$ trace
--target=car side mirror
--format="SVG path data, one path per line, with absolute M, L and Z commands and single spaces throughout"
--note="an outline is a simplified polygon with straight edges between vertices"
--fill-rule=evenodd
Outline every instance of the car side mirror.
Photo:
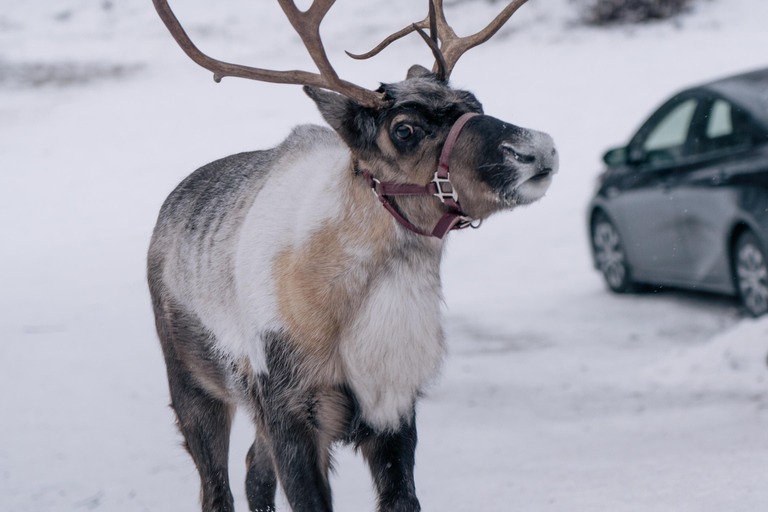
M 626 147 L 620 147 L 611 149 L 605 153 L 603 157 L 603 161 L 610 167 L 615 167 L 627 164 L 628 162 L 628 152 Z

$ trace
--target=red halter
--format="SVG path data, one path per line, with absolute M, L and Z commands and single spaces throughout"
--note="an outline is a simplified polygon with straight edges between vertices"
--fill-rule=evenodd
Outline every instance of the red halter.
M 392 216 L 403 226 L 409 230 L 420 235 L 436 237 L 442 239 L 448 231 L 470 227 L 480 227 L 472 224 L 473 220 L 464 214 L 459 204 L 458 195 L 449 178 L 449 161 L 451 153 L 461 131 L 470 118 L 480 115 L 476 113 L 465 113 L 452 126 L 442 150 L 438 167 L 431 182 L 425 186 L 388 182 L 381 182 L 375 178 L 367 171 L 363 173 L 375 195 Z M 446 205 L 448 209 L 439 220 L 431 232 L 414 225 L 403 216 L 394 206 L 388 198 L 390 196 L 407 196 L 409 195 L 433 195 Z

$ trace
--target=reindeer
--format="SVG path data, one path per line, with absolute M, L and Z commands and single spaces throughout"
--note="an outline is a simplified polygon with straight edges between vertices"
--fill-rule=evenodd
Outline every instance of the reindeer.
M 223 63 L 201 53 L 188 38 L 165 0 L 154 0 L 157 11 L 182 49 L 218 80 L 225 76 L 301 85 L 331 127 L 299 126 L 276 148 L 233 155 L 203 166 L 185 179 L 163 203 L 148 252 L 148 278 L 157 330 L 165 358 L 172 403 L 183 437 L 201 477 L 203 511 L 233 511 L 227 466 L 230 426 L 238 404 L 253 417 L 257 433 L 247 455 L 246 494 L 251 511 L 274 511 L 278 480 L 293 511 L 331 511 L 332 505 L 328 477 L 334 443 L 352 443 L 368 462 L 376 488 L 379 511 L 419 511 L 413 476 L 416 441 L 415 404 L 425 386 L 436 376 L 445 352 L 441 322 L 440 262 L 447 232 L 477 224 L 493 213 L 536 201 L 544 195 L 559 164 L 552 137 L 486 116 L 474 94 L 449 87 L 448 78 L 461 53 L 489 39 L 526 0 L 513 0 L 489 26 L 474 35 L 460 39 L 446 22 L 441 0 L 431 1 L 427 18 L 391 35 L 372 51 L 356 58 L 369 58 L 400 37 L 416 31 L 431 48 L 437 61 L 431 71 L 415 64 L 403 81 L 368 90 L 340 79 L 331 67 L 320 40 L 318 26 L 335 0 L 316 0 L 307 11 L 300 11 L 291 0 L 278 1 L 321 72 L 274 71 Z

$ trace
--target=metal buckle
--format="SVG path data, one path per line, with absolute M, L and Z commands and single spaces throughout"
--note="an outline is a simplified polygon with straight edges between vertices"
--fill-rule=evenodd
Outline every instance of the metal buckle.
M 371 179 L 374 183 L 374 184 L 371 188 L 372 191 L 374 195 L 379 199 L 380 195 L 377 190 L 377 188 L 381 183 L 378 179 L 371 177 Z
M 446 198 L 451 198 L 453 201 L 458 203 L 458 195 L 449 179 L 449 173 L 444 179 L 438 176 L 439 171 L 435 171 L 432 183 L 436 183 L 437 193 L 432 195 L 439 198 L 443 204 Z M 446 185 L 447 189 L 443 187 Z
M 474 229 L 478 229 L 482 225 L 483 221 L 482 219 L 476 220 L 477 219 L 472 219 L 468 217 L 460 217 L 454 229 L 464 229 L 470 227 Z

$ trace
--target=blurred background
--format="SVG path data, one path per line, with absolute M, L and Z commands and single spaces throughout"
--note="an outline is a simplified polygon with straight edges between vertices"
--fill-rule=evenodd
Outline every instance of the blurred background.
M 442 376 L 420 404 L 416 483 L 423 510 L 686 511 L 759 510 L 768 500 L 768 317 L 751 318 L 736 297 L 658 287 L 632 294 L 613 294 L 592 264 L 588 211 L 609 148 L 625 145 L 649 115 L 676 91 L 736 73 L 768 67 L 768 2 L 755 0 L 529 0 L 491 41 L 466 53 L 452 74 L 452 86 L 473 91 L 491 116 L 552 134 L 561 153 L 561 170 L 542 202 L 494 217 L 478 229 L 451 234 L 443 267 L 448 358 Z M 229 154 L 275 146 L 298 124 L 323 122 L 299 87 L 226 78 L 220 84 L 185 56 L 162 25 L 149 0 L 0 0 L 0 510 L 14 512 L 196 510 L 199 479 L 176 431 L 144 277 L 145 252 L 161 202 L 182 178 L 203 164 Z M 310 58 L 275 2 L 263 0 L 172 0 L 170 4 L 200 49 L 218 59 L 267 68 L 313 70 Z M 427 1 L 337 1 L 322 25 L 325 47 L 340 77 L 367 87 L 403 79 L 410 64 L 432 65 L 431 52 L 417 36 L 406 37 L 369 61 L 352 61 L 343 52 L 365 52 L 389 34 L 426 16 Z M 374 510 L 370 480 L 360 459 L 341 447 L 333 487 L 337 511 Z M 445 0 L 447 18 L 460 36 L 484 27 L 507 4 L 501 0 Z M 237 417 L 232 445 L 231 477 L 238 510 L 245 510 L 244 457 L 253 435 L 246 417 Z

